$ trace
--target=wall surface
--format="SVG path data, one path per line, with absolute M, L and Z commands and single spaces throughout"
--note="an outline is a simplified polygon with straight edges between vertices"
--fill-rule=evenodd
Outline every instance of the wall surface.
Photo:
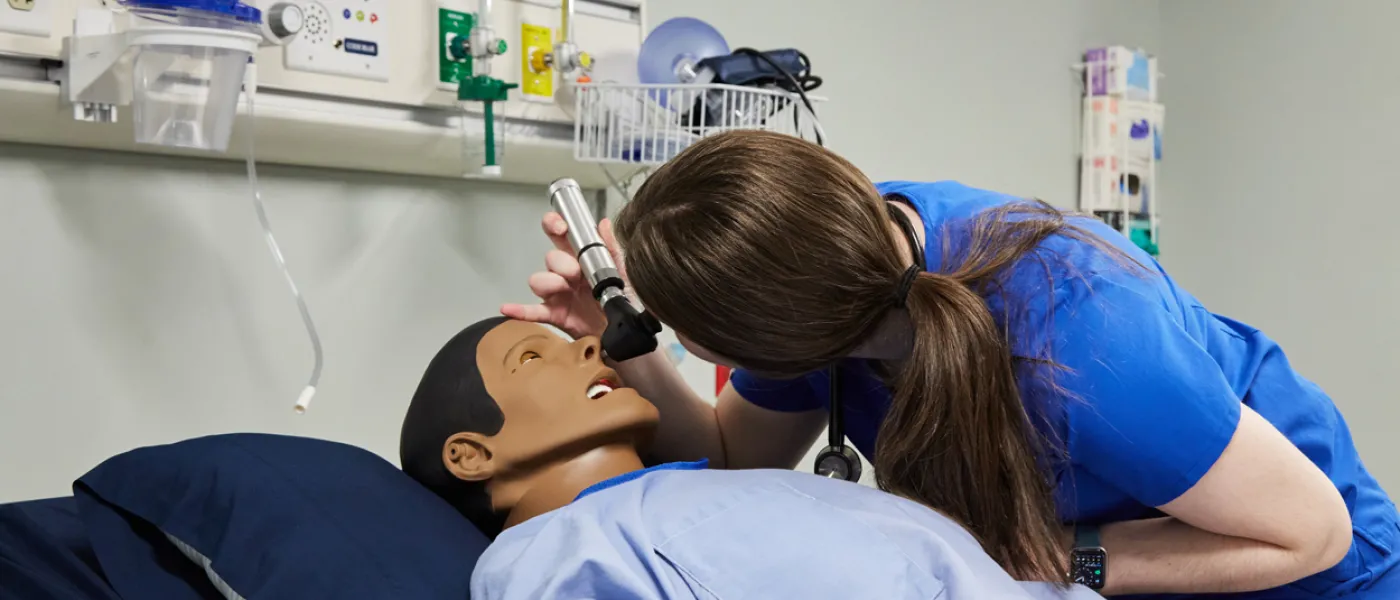
M 1089 46 L 1123 44 L 1157 48 L 1160 38 L 1157 0 L 997 0 L 970 2 L 959 0 L 888 0 L 856 2 L 845 0 L 649 0 L 647 18 L 654 25 L 674 16 L 693 16 L 709 22 L 724 34 L 731 48 L 747 46 L 763 49 L 794 47 L 806 52 L 825 83 L 816 93 L 831 99 L 819 109 L 832 146 L 875 179 L 953 179 L 1006 192 L 1035 196 L 1068 208 L 1077 200 L 1078 100 L 1082 90 L 1070 68 Z
M 1338 4 L 1305 0 L 1174 1 L 1162 3 L 1162 87 L 1168 111 L 1163 169 L 1163 253 L 1167 268 L 1214 311 L 1247 321 L 1280 342 L 1296 368 L 1330 392 L 1349 422 L 1368 468 L 1393 492 L 1400 492 L 1400 443 L 1395 435 L 1400 418 L 1400 395 L 1392 381 L 1400 356 L 1400 269 L 1396 265 L 1400 203 L 1387 177 L 1400 163 L 1400 78 L 1396 77 L 1395 23 L 1400 22 L 1400 3 L 1383 0 L 1356 0 Z
M 219 162 L 154 160 L 130 156 L 0 144 L 0 323 L 0 456 L 0 501 L 67 494 L 70 482 L 107 457 L 131 448 L 222 432 L 261 431 L 322 437 L 357 444 L 396 461 L 398 429 L 408 401 L 431 355 L 464 325 L 495 314 L 500 301 L 530 299 L 526 281 L 548 247 L 537 225 L 546 205 L 545 190 L 266 167 L 260 173 L 274 230 L 321 331 L 326 361 L 321 390 L 307 415 L 296 416 L 291 408 L 311 369 L 311 351 L 294 302 L 263 241 L 241 166 Z

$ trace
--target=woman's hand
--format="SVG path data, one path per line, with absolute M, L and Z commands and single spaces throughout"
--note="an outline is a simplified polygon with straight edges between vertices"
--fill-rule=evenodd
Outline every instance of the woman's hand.
M 543 217 L 542 227 L 555 248 L 547 253 L 545 258 L 546 270 L 532 274 L 529 279 L 530 290 L 542 301 L 537 305 L 506 304 L 501 307 L 501 314 L 510 318 L 546 324 L 559 328 L 576 339 L 588 336 L 600 336 L 606 326 L 606 319 L 582 273 L 580 265 L 567 239 L 568 225 L 558 213 L 550 212 Z M 626 275 L 621 254 L 618 250 L 610 220 L 604 219 L 599 225 L 599 233 L 625 281 Z

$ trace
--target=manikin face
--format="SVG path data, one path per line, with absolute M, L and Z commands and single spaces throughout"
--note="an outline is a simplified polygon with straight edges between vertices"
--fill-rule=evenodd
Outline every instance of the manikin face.
M 478 345 L 476 361 L 487 391 L 504 414 L 503 428 L 494 436 L 463 432 L 450 437 L 444 446 L 444 463 L 455 476 L 468 481 L 516 480 L 605 444 L 638 444 L 648 440 L 660 418 L 656 408 L 630 388 L 623 388 L 616 373 L 603 365 L 597 338 L 586 338 L 570 343 L 542 325 L 520 321 L 505 321 L 486 334 Z

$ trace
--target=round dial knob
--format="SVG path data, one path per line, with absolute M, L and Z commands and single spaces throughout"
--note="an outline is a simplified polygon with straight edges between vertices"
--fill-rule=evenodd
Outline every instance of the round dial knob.
M 268 23 L 273 34 L 279 38 L 286 38 L 297 34 L 303 29 L 305 22 L 305 17 L 300 7 L 294 3 L 284 2 L 275 5 L 268 14 Z
M 453 36 L 449 42 L 448 49 L 449 54 L 456 60 L 462 61 L 471 57 L 469 46 L 469 39 L 465 36 Z

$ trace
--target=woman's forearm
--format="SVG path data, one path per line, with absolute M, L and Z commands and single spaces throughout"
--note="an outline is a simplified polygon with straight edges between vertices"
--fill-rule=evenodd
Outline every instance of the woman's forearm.
M 1104 595 L 1175 593 L 1228 593 L 1267 590 L 1290 583 L 1332 567 L 1302 552 L 1263 542 L 1216 534 L 1193 527 L 1179 520 L 1169 517 L 1109 524 L 1102 528 L 1102 543 L 1110 558 Z
M 693 460 L 708 458 L 713 468 L 725 467 L 725 454 L 714 407 L 699 397 L 683 379 L 675 367 L 661 351 L 655 351 L 646 355 L 614 365 L 625 384 L 637 390 L 639 394 L 653 403 L 662 415 L 652 451 L 658 459 L 668 461 Z

